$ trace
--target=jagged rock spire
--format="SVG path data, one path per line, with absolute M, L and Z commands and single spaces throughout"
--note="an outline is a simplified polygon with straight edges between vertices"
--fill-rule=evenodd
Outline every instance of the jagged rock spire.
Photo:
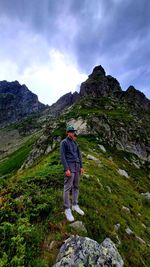
M 88 79 L 84 82 L 81 84 L 80 91 L 80 95 L 82 96 L 86 96 L 90 95 L 94 97 L 105 96 L 112 96 L 114 93 L 122 91 L 119 83 L 116 79 L 109 75 L 107 77 L 104 69 L 101 65 L 94 67 L 92 74 L 90 74 Z

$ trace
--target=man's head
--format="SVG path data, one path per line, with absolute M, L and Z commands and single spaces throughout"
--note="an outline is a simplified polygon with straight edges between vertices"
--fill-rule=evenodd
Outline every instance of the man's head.
M 76 130 L 73 126 L 68 126 L 66 130 L 67 136 L 73 139 L 74 139 L 74 137 Z

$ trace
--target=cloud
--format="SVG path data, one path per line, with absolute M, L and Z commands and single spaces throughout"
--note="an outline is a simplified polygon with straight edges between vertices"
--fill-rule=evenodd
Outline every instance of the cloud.
M 22 0 L 0 0 L 0 31 L 1 35 L 0 52 L 0 68 L 2 71 L 0 74 L 0 79 L 18 79 L 30 85 L 29 89 L 37 90 L 37 94 L 41 94 L 41 98 L 45 99 L 46 92 L 50 89 L 51 99 L 61 96 L 61 94 L 74 89 L 80 81 L 84 81 L 85 75 L 90 73 L 95 65 L 101 64 L 107 72 L 118 79 L 123 89 L 126 89 L 130 84 L 134 85 L 137 89 L 142 90 L 149 98 L 149 66 L 150 50 L 149 46 L 150 40 L 150 15 L 149 17 L 150 3 L 148 0 L 128 0 L 124 1 L 120 0 L 95 0 L 91 1 L 85 0 L 60 0 L 56 1 L 48 0 L 32 0 L 28 1 Z M 69 79 L 72 75 L 73 79 Z
M 58 51 L 53 49 L 49 51 L 49 63 L 42 65 L 37 66 L 39 65 L 32 66 L 24 72 L 23 76 L 22 77 L 22 81 L 28 81 L 29 86 L 34 89 L 34 91 L 38 94 L 41 101 L 45 103 L 51 103 L 51 104 L 57 101 L 59 97 L 70 91 L 74 92 L 81 83 L 83 80 L 87 79 L 87 75 L 83 73 L 79 73 L 75 65 L 70 59 L 67 55 L 62 54 Z
M 0 64 L 0 78 L 5 77 L 9 80 L 18 80 L 22 84 L 27 84 L 28 88 L 32 88 L 32 91 L 38 95 L 40 101 L 46 104 L 51 104 L 57 101 L 59 97 L 70 91 L 74 92 L 80 86 L 81 82 L 87 79 L 87 75 L 78 71 L 74 61 L 73 63 L 67 55 L 62 54 L 58 51 L 53 49 L 54 50 L 49 50 L 49 55 L 47 63 L 33 63 L 29 66 L 25 68 L 20 72 L 19 68 L 18 68 L 17 64 L 13 63 L 10 61 L 6 61 Z M 6 72 L 7 69 L 7 74 Z

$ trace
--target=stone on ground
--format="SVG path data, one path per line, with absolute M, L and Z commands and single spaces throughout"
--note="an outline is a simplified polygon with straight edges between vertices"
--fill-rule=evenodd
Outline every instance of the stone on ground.
M 100 244 L 99 244 L 95 241 L 89 238 L 85 237 L 76 236 L 72 236 L 68 239 L 67 239 L 60 249 L 60 251 L 57 258 L 57 262 L 53 267 L 77 266 L 88 267 L 86 266 L 103 267 L 120 267 L 124 266 L 124 263 L 115 245 L 111 240 L 112 239 L 107 238 Z

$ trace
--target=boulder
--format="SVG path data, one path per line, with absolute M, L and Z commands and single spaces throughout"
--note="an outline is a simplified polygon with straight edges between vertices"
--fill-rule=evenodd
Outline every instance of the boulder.
M 117 232 L 119 230 L 121 225 L 119 224 L 121 223 L 117 223 L 114 227 L 114 228 Z
M 122 206 L 122 210 L 126 212 L 130 213 L 130 209 L 128 207 Z
M 119 169 L 118 172 L 121 176 L 125 176 L 123 177 L 129 178 L 129 176 L 127 172 L 125 170 Z
M 100 163 L 100 160 L 97 158 L 89 154 L 87 155 L 87 159 L 95 161 Z
M 150 199 L 150 193 L 148 192 L 144 193 L 142 193 L 140 194 L 148 199 Z
M 106 150 L 104 146 L 100 144 L 98 144 L 98 146 L 102 152 L 106 153 Z
M 72 223 L 71 222 L 70 227 L 75 229 L 76 230 L 83 231 L 81 232 L 87 233 L 87 231 L 82 221 L 76 221 Z
M 57 257 L 56 263 L 53 267 L 77 266 L 88 267 L 86 266 L 105 267 L 120 267 L 124 266 L 124 263 L 115 245 L 111 240 L 112 239 L 107 238 L 100 244 L 99 244 L 95 241 L 87 237 L 73 236 L 72 236 L 68 239 L 67 239 L 60 249 L 60 251 Z
M 130 235 L 134 234 L 134 233 L 128 226 L 125 231 L 128 235 Z

